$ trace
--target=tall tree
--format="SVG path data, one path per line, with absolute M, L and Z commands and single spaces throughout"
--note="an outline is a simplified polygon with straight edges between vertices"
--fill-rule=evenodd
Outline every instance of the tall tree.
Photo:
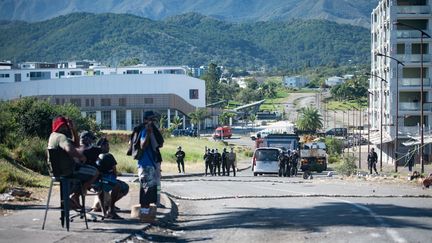
M 208 71 L 206 73 L 203 77 L 205 81 L 206 87 L 206 100 L 207 104 L 215 103 L 215 102 L 219 101 L 220 97 L 219 96 L 219 82 L 220 72 L 218 69 L 216 64 L 212 63 L 210 63 L 208 67 Z

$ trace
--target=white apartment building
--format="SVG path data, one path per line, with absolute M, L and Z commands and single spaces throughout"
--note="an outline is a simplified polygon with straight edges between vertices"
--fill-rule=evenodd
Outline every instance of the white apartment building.
M 300 76 L 293 76 L 291 77 L 285 77 L 283 78 L 283 82 L 285 87 L 294 88 L 301 88 L 305 86 L 305 85 L 309 83 L 309 81 L 307 78 Z
M 34 97 L 48 100 L 52 103 L 60 105 L 67 103 L 71 103 L 79 107 L 83 115 L 93 117 L 102 129 L 113 130 L 130 130 L 135 126 L 142 122 L 143 113 L 147 110 L 153 110 L 167 117 L 167 126 L 170 126 L 170 122 L 176 115 L 183 119 L 183 127 L 190 125 L 190 120 L 186 115 L 196 109 L 205 107 L 205 81 L 200 79 L 187 76 L 184 67 L 153 67 L 137 66 L 117 68 L 97 67 L 93 69 L 73 68 L 40 68 L 36 65 L 28 69 L 8 69 L 0 70 L 0 100 L 12 100 L 24 97 Z
M 398 143 L 399 153 L 406 153 L 409 148 L 403 145 L 408 141 L 419 137 L 421 110 L 420 96 L 421 92 L 421 71 L 423 66 L 424 133 L 426 137 L 431 129 L 432 107 L 430 103 L 432 99 L 431 71 L 432 67 L 430 47 L 432 40 L 423 35 L 423 45 L 421 49 L 421 31 L 432 35 L 432 19 L 431 0 L 381 0 L 371 15 L 371 75 L 369 87 L 370 97 L 370 120 L 372 129 L 378 131 L 383 130 L 383 152 L 387 155 L 387 161 L 391 161 L 394 156 L 394 145 L 396 133 L 396 121 L 398 125 Z M 402 62 L 406 66 L 398 65 L 396 61 L 386 57 L 375 55 L 378 53 L 392 57 Z M 381 138 L 375 134 L 373 142 L 379 145 Z M 430 146 L 425 146 L 425 154 L 430 154 Z M 420 50 L 423 49 L 423 56 Z M 397 93 L 399 98 L 397 101 Z M 398 113 L 396 111 L 398 105 Z

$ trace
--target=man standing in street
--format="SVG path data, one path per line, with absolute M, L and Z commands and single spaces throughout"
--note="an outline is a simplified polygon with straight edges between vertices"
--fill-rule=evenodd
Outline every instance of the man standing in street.
M 226 149 L 227 148 L 224 148 L 221 156 L 222 164 L 222 175 L 225 176 L 226 174 L 226 172 L 227 170 L 227 174 L 229 174 L 229 168 L 227 162 L 227 157 L 228 153 Z
M 213 175 L 212 160 L 213 162 L 213 154 L 212 154 L 210 149 L 208 148 L 206 152 L 203 157 L 203 158 L 205 162 L 205 173 L 206 177 L 208 173 L 207 171 L 209 170 L 210 174 Z
M 371 175 L 372 173 L 372 169 L 374 169 L 375 173 L 378 174 L 376 167 L 376 164 L 378 160 L 378 158 L 377 154 L 374 150 L 374 148 L 373 147 L 368 155 L 368 159 L 367 157 L 368 163 L 368 167 Z
M 217 175 L 220 176 L 221 159 L 221 155 L 218 151 L 218 149 L 215 149 L 215 151 L 213 155 L 213 174 L 216 175 L 216 168 L 217 170 Z
M 180 146 L 179 145 L 178 150 L 175 155 L 178 167 L 178 170 L 180 174 L 181 172 L 181 167 L 183 171 L 183 173 L 185 173 L 184 164 L 185 153 L 186 152 L 182 151 L 182 147 Z
M 234 151 L 234 148 L 231 147 L 231 149 L 229 153 L 227 155 L 227 173 L 228 177 L 230 173 L 230 169 L 232 166 L 234 178 L 236 175 L 236 155 Z

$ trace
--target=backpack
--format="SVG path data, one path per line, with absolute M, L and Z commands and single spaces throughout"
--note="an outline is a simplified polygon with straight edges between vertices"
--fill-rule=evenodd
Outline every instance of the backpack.
M 130 135 L 130 139 L 129 146 L 128 150 L 126 154 L 133 157 L 133 159 L 139 160 L 142 157 L 143 151 L 141 148 L 140 141 L 140 137 L 141 131 L 143 128 L 143 124 L 139 124 L 141 125 L 134 127 L 132 134 Z

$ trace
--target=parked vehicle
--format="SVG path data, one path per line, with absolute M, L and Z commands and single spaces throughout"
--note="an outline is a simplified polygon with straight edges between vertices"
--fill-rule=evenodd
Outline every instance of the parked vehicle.
M 286 151 L 291 150 L 291 151 L 296 150 L 298 149 L 299 145 L 299 141 L 300 139 L 298 135 L 294 134 L 268 134 L 263 140 L 263 146 L 266 147 L 272 147 L 279 148 Z
M 224 127 L 220 127 L 216 128 L 212 136 L 215 139 L 227 138 L 231 138 L 232 136 L 232 132 L 231 127 L 227 126 L 222 126 Z
M 281 150 L 277 148 L 267 147 L 262 147 L 264 148 L 259 148 L 255 150 L 252 158 L 252 170 L 255 177 L 259 174 L 278 174 L 279 172 L 278 159 L 279 153 L 280 155 Z
M 327 169 L 327 157 L 328 157 L 325 144 L 322 142 L 313 142 L 311 143 L 307 143 L 303 144 L 303 148 L 300 151 L 300 169 L 303 171 L 314 171 L 321 172 Z
M 327 131 L 326 131 L 325 135 L 330 136 L 337 136 L 346 137 L 347 135 L 347 128 L 333 128 L 331 129 Z

